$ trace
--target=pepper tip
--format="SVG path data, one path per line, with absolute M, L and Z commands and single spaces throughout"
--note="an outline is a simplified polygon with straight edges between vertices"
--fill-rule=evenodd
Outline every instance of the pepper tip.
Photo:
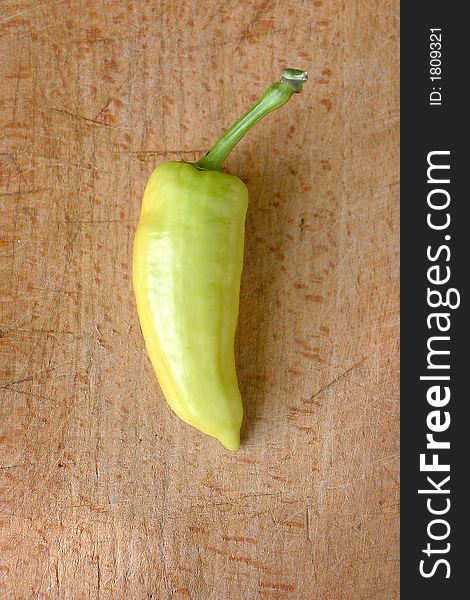
M 237 430 L 233 432 L 227 432 L 222 435 L 218 437 L 219 442 L 228 450 L 233 452 L 237 451 L 240 447 L 240 434 Z

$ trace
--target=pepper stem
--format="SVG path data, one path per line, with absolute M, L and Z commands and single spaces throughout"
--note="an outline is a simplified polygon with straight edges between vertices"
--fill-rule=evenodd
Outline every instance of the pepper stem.
M 233 148 L 254 125 L 269 113 L 285 104 L 294 93 L 300 93 L 304 84 L 307 80 L 308 76 L 307 72 L 295 69 L 284 69 L 281 81 L 271 84 L 258 101 L 227 130 L 201 160 L 195 163 L 195 167 L 206 170 L 220 170 L 224 161 Z

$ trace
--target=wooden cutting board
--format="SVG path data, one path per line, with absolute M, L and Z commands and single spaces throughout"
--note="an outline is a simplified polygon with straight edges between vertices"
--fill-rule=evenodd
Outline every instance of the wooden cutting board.
M 2 533 L 0 598 L 45 599 L 382 600 L 398 599 L 398 216 L 398 1 L 220 2 L 213 0 L 186 1 L 2 0 L 0 11 L 0 86 L 1 422 Z M 178 420 L 165 404 L 144 349 L 131 288 L 132 244 L 144 186 L 153 168 L 164 160 L 195 160 L 286 66 L 308 70 L 311 78 L 302 94 L 264 121 L 233 151 L 226 168 L 246 181 L 250 194 L 236 356 L 246 414 L 240 451 L 234 454 Z

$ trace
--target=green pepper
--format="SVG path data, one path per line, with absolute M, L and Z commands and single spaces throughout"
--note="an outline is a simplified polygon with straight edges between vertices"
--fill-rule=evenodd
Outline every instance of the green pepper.
M 294 92 L 300 92 L 308 74 L 302 71 L 286 69 L 280 82 L 272 84 L 259 100 L 237 121 L 233 124 L 202 159 L 193 164 L 172 161 L 162 164 L 153 171 L 145 189 L 139 222 L 134 240 L 133 283 L 140 322 L 148 353 L 165 397 L 172 410 L 184 421 L 218 440 L 228 449 L 234 451 L 239 448 L 243 408 L 236 374 L 234 354 L 234 339 L 237 322 L 243 257 L 245 219 L 248 203 L 248 190 L 240 179 L 221 171 L 222 164 L 232 149 L 250 128 L 268 113 L 286 103 Z

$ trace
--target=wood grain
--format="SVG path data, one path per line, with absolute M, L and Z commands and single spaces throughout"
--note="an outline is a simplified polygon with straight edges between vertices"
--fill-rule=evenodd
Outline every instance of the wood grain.
M 153 599 L 238 600 L 269 599 L 388 600 L 398 598 L 398 35 L 398 1 L 256 1 L 3 0 L 0 9 L 0 124 L 1 432 L 2 524 L 0 597 L 11 599 Z M 194 160 L 287 66 L 309 70 L 310 80 L 303 93 L 258 126 L 232 154 L 226 166 L 249 185 L 250 199 L 237 345 L 237 368 L 246 411 L 241 450 L 236 455 L 176 419 L 164 402 L 144 349 L 131 288 L 131 252 L 143 188 L 154 166 L 167 159 Z

